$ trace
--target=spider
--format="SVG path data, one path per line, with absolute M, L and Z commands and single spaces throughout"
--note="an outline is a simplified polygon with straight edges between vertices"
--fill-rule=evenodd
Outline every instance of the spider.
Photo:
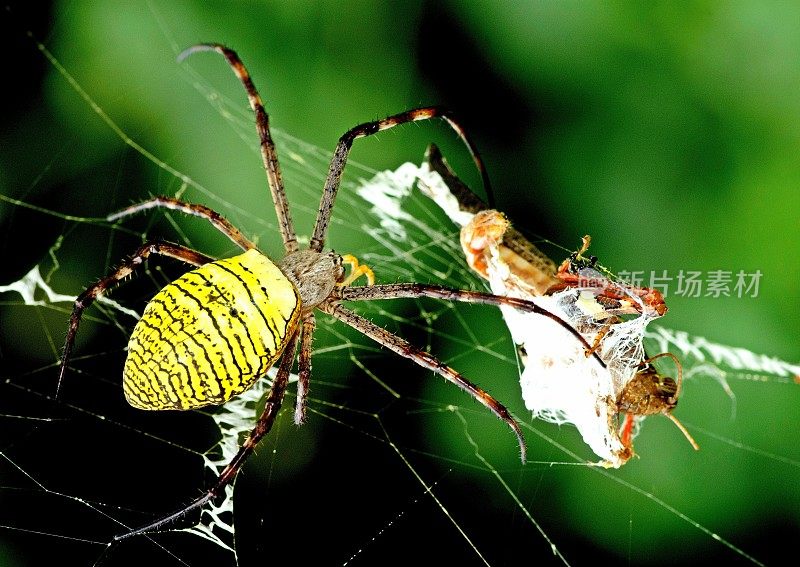
M 430 354 L 344 307 L 340 302 L 427 297 L 445 300 L 508 306 L 547 317 L 566 329 L 588 349 L 587 341 L 564 320 L 529 301 L 484 293 L 416 283 L 374 284 L 373 270 L 360 264 L 355 257 L 323 250 L 338 188 L 353 140 L 402 124 L 437 117 L 444 119 L 466 144 L 485 182 L 489 181 L 483 163 L 463 128 L 448 112 L 438 107 L 423 107 L 356 126 L 341 136 L 331 161 L 309 247 L 301 250 L 294 230 L 267 115 L 257 89 L 237 53 L 221 44 L 198 44 L 182 52 L 179 61 L 199 51 L 215 51 L 224 57 L 244 87 L 255 118 L 263 161 L 285 251 L 283 259 L 274 264 L 232 224 L 209 207 L 160 196 L 107 216 L 111 223 L 151 208 L 165 208 L 204 218 L 245 252 L 220 261 L 181 245 L 155 241 L 142 244 L 128 260 L 80 294 L 74 304 L 60 366 L 57 393 L 61 387 L 83 312 L 96 298 L 134 272 L 151 255 L 170 257 L 195 267 L 152 297 L 130 337 L 123 375 L 123 391 L 130 405 L 144 410 L 187 409 L 222 404 L 249 387 L 277 362 L 278 368 L 261 414 L 237 453 L 208 490 L 190 504 L 147 525 L 116 536 L 113 542 L 159 530 L 217 497 L 235 477 L 262 437 L 269 432 L 283 401 L 293 363 L 297 356 L 298 376 L 294 422 L 303 423 L 311 369 L 312 338 L 315 328 L 315 309 L 324 312 L 394 352 L 439 375 L 467 392 L 514 430 L 525 463 L 525 442 L 519 425 L 506 408 L 485 391 Z M 354 287 L 350 284 L 363 277 L 368 285 Z

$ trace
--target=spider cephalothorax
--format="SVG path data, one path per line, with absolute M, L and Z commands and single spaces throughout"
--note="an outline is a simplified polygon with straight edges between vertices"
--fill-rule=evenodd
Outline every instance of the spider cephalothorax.
M 300 295 L 303 310 L 308 311 L 313 309 L 330 297 L 336 285 L 342 284 L 345 274 L 342 257 L 333 252 L 322 253 L 311 250 L 300 250 L 287 255 L 280 263 L 280 268 L 289 280 L 294 284 Z
M 235 52 L 220 44 L 205 44 L 188 48 L 180 58 L 199 51 L 215 51 L 224 56 L 243 85 L 255 115 L 262 156 L 284 246 L 284 258 L 275 264 L 222 215 L 202 205 L 189 203 L 170 197 L 157 197 L 107 216 L 112 222 L 152 208 L 165 208 L 204 218 L 244 251 L 239 255 L 217 261 L 185 246 L 149 241 L 111 273 L 77 296 L 71 319 L 60 366 L 59 390 L 62 384 L 83 311 L 102 293 L 132 274 L 152 254 L 175 258 L 195 268 L 163 288 L 148 304 L 129 341 L 129 352 L 123 374 L 123 390 L 133 406 L 144 409 L 188 409 L 225 402 L 248 388 L 277 362 L 278 368 L 261 415 L 239 451 L 207 491 L 187 506 L 144 527 L 116 536 L 115 541 L 159 529 L 215 498 L 234 478 L 261 438 L 269 431 L 282 404 L 291 369 L 297 356 L 297 395 L 294 417 L 297 424 L 304 422 L 316 310 L 327 313 L 385 347 L 458 386 L 504 421 L 516 434 L 524 462 L 525 445 L 520 426 L 503 405 L 452 368 L 422 350 L 343 306 L 342 302 L 425 297 L 502 306 L 540 315 L 567 330 L 587 350 L 590 346 L 583 337 L 565 321 L 531 301 L 419 283 L 374 284 L 372 269 L 359 264 L 355 257 L 323 251 L 335 199 L 353 140 L 405 123 L 439 117 L 445 120 L 465 142 L 486 183 L 486 172 L 471 141 L 449 113 L 437 107 L 422 107 L 351 128 L 339 138 L 324 185 L 319 210 L 307 250 L 300 250 L 289 209 L 267 113 L 246 68 Z M 363 276 L 367 285 L 354 287 L 350 285 Z

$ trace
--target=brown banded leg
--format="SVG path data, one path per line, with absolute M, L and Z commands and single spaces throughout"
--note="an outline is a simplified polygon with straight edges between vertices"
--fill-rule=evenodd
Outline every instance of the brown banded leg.
M 350 301 L 355 300 L 371 300 L 428 297 L 453 301 L 486 304 L 498 306 L 503 305 L 514 308 L 520 311 L 533 313 L 547 317 L 571 333 L 594 357 L 601 366 L 605 368 L 605 363 L 581 334 L 558 316 L 530 301 L 518 298 L 503 296 L 480 292 L 454 289 L 442 286 L 414 283 L 401 283 L 399 284 L 389 284 L 341 288 L 338 297 L 342 300 Z
M 393 352 L 411 360 L 420 366 L 434 372 L 467 392 L 475 399 L 490 410 L 513 430 L 518 440 L 523 464 L 526 459 L 526 444 L 519 425 L 504 406 L 485 391 L 471 382 L 459 373 L 431 355 L 385 329 L 358 315 L 338 304 L 326 303 L 319 305 L 320 309 L 357 330 Z
M 107 216 L 106 219 L 110 222 L 147 210 L 154 208 L 164 208 L 178 211 L 205 219 L 210 222 L 213 226 L 241 248 L 245 250 L 256 248 L 255 244 L 248 239 L 226 219 L 212 209 L 203 205 L 184 202 L 174 198 L 163 196 L 157 196 L 147 201 L 129 206 Z
M 260 147 L 263 163 L 267 174 L 268 184 L 271 193 L 286 254 L 294 252 L 299 249 L 295 232 L 283 183 L 275 145 L 271 135 L 269 124 L 269 117 L 264 107 L 263 102 L 246 68 L 235 51 L 223 45 L 210 43 L 196 45 L 188 48 L 179 55 L 178 60 L 181 61 L 192 54 L 201 51 L 215 51 L 223 55 L 246 90 L 249 103 L 255 115 L 256 127 L 260 140 Z
M 467 135 L 463 127 L 455 119 L 450 112 L 440 107 L 431 106 L 419 108 L 390 116 L 381 120 L 361 124 L 351 129 L 341 136 L 334 153 L 324 187 L 316 222 L 309 246 L 311 250 L 321 251 L 324 245 L 325 240 L 336 195 L 352 144 L 355 139 L 372 135 L 405 123 L 429 119 L 437 117 L 444 119 L 460 137 L 469 150 L 478 169 L 481 174 L 486 191 L 490 193 L 488 174 L 476 147 Z
M 295 356 L 299 335 L 297 330 L 289 340 L 281 358 L 279 368 L 266 400 L 264 408 L 255 426 L 231 461 L 219 475 L 214 485 L 201 496 L 182 509 L 175 512 L 147 525 L 125 533 L 115 537 L 112 542 L 116 543 L 134 536 L 155 532 L 169 525 L 195 510 L 201 509 L 205 504 L 219 496 L 227 485 L 232 482 L 247 459 L 253 452 L 259 442 L 272 428 L 283 401 L 290 373 Z
M 159 242 L 142 244 L 132 257 L 124 262 L 111 273 L 88 288 L 76 298 L 70 319 L 69 326 L 61 359 L 58 381 L 56 391 L 56 399 L 58 397 L 66 370 L 66 366 L 74 344 L 83 311 L 108 289 L 116 284 L 135 271 L 151 254 L 155 254 L 176 259 L 198 267 L 214 260 L 213 258 L 183 246 Z
M 311 368 L 311 359 L 313 335 L 315 328 L 315 317 L 312 311 L 303 316 L 302 324 L 300 349 L 298 361 L 298 372 L 297 395 L 295 404 L 294 419 L 295 424 L 299 426 L 305 422 L 306 416 L 306 403 L 309 387 Z

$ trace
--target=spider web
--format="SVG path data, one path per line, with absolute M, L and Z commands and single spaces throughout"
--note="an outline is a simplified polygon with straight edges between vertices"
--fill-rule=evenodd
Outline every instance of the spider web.
M 322 317 L 315 345 L 309 423 L 296 429 L 288 407 L 226 496 L 205 509 L 198 525 L 132 540 L 110 550 L 107 545 L 113 536 L 175 510 L 201 493 L 253 423 L 267 380 L 221 409 L 185 414 L 144 414 L 124 405 L 119 382 L 126 339 L 147 299 L 182 269 L 171 262 L 150 262 L 142 273 L 86 313 L 61 401 L 53 400 L 58 357 L 73 297 L 144 239 L 162 236 L 220 256 L 232 252 L 229 242 L 190 219 L 160 211 L 117 226 L 102 221 L 103 214 L 150 194 L 163 193 L 206 203 L 261 240 L 265 251 L 277 253 L 275 226 L 260 178 L 252 197 L 205 184 L 170 163 L 176 161 L 117 123 L 53 56 L 42 51 L 74 109 L 109 144 L 123 144 L 123 158 L 110 166 L 98 157 L 100 173 L 73 171 L 82 181 L 108 183 L 115 202 L 80 202 L 81 192 L 47 198 L 50 174 L 82 153 L 66 135 L 45 152 L 31 183 L 3 186 L 4 245 L 23 247 L 24 266 L 0 285 L 3 368 L 0 459 L 0 555 L 5 565 L 24 564 L 55 553 L 72 563 L 114 565 L 152 560 L 175 565 L 244 564 L 304 557 L 328 564 L 375 564 L 423 557 L 463 564 L 509 564 L 526 561 L 578 564 L 622 559 L 635 563 L 707 562 L 711 556 L 733 563 L 764 564 L 798 527 L 797 445 L 774 443 L 778 431 L 786 439 L 797 436 L 797 365 L 660 326 L 652 327 L 646 338 L 653 351 L 672 351 L 682 359 L 688 380 L 677 413 L 702 446 L 696 455 L 666 419 L 648 418 L 635 446 L 641 456 L 616 472 L 590 466 L 595 458 L 574 428 L 531 420 L 520 398 L 516 352 L 499 314 L 490 308 L 421 300 L 357 305 L 358 311 L 430 351 L 489 390 L 521 420 L 529 446 L 529 463 L 520 466 L 514 440 L 503 425 L 457 390 L 413 366 L 387 354 L 354 333 Z M 381 173 L 352 161 L 336 207 L 330 245 L 372 266 L 381 282 L 419 281 L 467 289 L 485 289 L 462 260 L 456 226 L 414 187 L 420 167 L 412 163 Z M 276 130 L 275 135 L 299 232 L 314 214 L 330 153 Z M 179 71 L 218 113 L 258 172 L 258 153 L 249 112 L 238 95 L 230 99 L 189 66 Z M 41 242 L 16 240 L 15 234 L 30 222 L 42 226 Z M 144 171 L 144 179 L 130 180 L 131 171 Z

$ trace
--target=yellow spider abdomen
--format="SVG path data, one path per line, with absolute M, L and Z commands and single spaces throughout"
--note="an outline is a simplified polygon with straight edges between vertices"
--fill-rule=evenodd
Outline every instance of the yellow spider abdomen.
M 210 405 L 219 405 L 247 389 L 272 366 L 284 349 L 288 337 L 297 325 L 300 312 L 299 293 L 278 267 L 257 250 L 251 249 L 241 255 L 207 264 L 185 274 L 165 287 L 150 301 L 130 338 L 123 377 L 123 387 L 126 398 L 132 406 L 145 410 L 190 409 Z

